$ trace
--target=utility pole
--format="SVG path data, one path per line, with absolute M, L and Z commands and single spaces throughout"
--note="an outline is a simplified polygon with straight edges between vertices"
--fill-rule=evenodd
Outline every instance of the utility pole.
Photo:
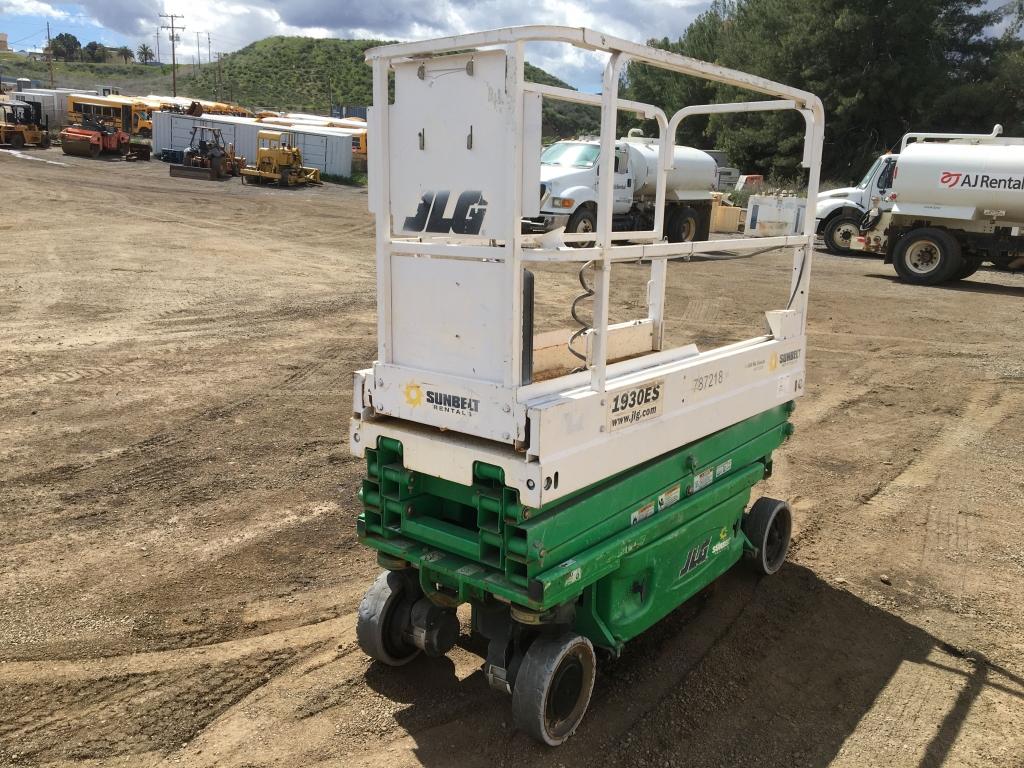
M 196 62 L 197 60 L 197 73 L 201 66 L 201 55 L 200 38 L 200 34 L 197 30 L 196 34 L 197 44 Z
M 211 50 L 212 50 L 210 38 L 210 33 L 206 32 L 208 44 L 208 64 L 212 64 L 212 59 Z
M 50 85 L 51 90 L 55 88 L 54 78 L 53 59 L 52 43 L 50 35 L 50 26 L 48 21 L 47 24 L 47 42 L 46 55 L 48 64 Z
M 155 33 L 156 45 L 156 50 L 157 60 L 158 64 L 162 64 L 160 52 L 160 34 L 159 27 L 157 33 Z
M 217 65 L 218 63 L 217 72 L 217 100 L 220 101 L 221 99 L 222 77 L 222 59 L 223 53 L 218 52 L 217 57 Z
M 161 29 L 169 29 L 172 51 L 172 95 L 176 98 L 176 53 L 177 31 L 183 31 L 186 27 L 176 27 L 175 20 L 184 16 L 171 14 L 160 14 L 160 17 L 169 19 L 169 25 L 161 25 Z

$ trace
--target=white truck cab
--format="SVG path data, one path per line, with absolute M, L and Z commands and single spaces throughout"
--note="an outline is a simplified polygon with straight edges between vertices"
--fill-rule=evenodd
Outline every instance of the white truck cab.
M 556 141 L 541 154 L 539 215 L 523 219 L 523 231 L 532 234 L 546 233 L 561 228 L 567 233 L 588 233 L 596 230 L 599 187 L 602 170 L 599 165 L 600 145 L 596 140 Z M 706 240 L 710 229 L 711 194 L 717 183 L 717 164 L 709 154 L 692 148 L 676 146 L 674 152 L 673 167 L 668 170 L 664 235 L 671 242 Z M 613 227 L 620 232 L 653 229 L 657 180 L 658 142 L 654 139 L 631 135 L 616 142 L 613 175 Z
M 847 254 L 852 252 L 854 239 L 859 233 L 859 227 L 866 213 L 874 207 L 876 201 L 884 209 L 893 184 L 895 167 L 898 155 L 886 154 L 878 157 L 858 185 L 826 191 L 818 195 L 816 209 L 816 233 L 822 237 L 827 251 L 834 254 Z

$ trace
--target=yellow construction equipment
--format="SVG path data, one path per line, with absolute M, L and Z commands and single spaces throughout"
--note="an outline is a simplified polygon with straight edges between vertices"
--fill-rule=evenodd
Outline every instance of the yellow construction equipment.
M 47 148 L 50 144 L 50 138 L 47 125 L 42 125 L 40 104 L 35 102 L 25 102 L 13 100 L 0 102 L 0 144 L 5 144 L 19 150 L 28 145 L 34 145 L 41 148 Z
M 258 143 L 255 166 L 248 166 L 241 171 L 243 184 L 247 179 L 251 183 L 274 182 L 283 187 L 309 183 L 321 184 L 319 169 L 302 166 L 302 151 L 295 146 L 291 135 L 284 132 L 260 130 L 257 137 Z

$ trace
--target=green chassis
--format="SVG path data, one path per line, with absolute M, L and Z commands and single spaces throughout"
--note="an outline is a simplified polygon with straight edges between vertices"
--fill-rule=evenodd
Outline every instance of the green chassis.
M 380 563 L 389 570 L 415 566 L 422 589 L 437 605 L 449 607 L 469 601 L 478 606 L 509 603 L 518 622 L 541 623 L 558 609 L 575 604 L 573 629 L 617 655 L 625 642 L 644 631 L 731 568 L 751 546 L 740 526 L 754 485 L 770 474 L 772 453 L 792 433 L 790 401 L 534 510 L 520 504 L 517 491 L 504 485 L 502 469 L 480 462 L 474 466 L 474 484 L 466 486 L 404 468 L 401 441 L 381 436 L 375 449 L 366 449 L 367 473 L 360 494 L 364 507 L 356 525 L 361 542 L 378 550 Z

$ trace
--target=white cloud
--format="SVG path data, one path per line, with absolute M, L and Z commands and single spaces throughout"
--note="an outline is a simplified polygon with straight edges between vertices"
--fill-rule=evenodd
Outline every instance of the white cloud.
M 82 0 L 77 4 L 100 25 L 124 35 L 150 41 L 160 22 L 159 13 L 179 13 L 184 17 L 175 23 L 184 25 L 178 49 L 186 60 L 197 52 L 195 32 L 201 32 L 198 48 L 204 61 L 207 55 L 206 32 L 210 32 L 213 51 L 229 52 L 271 35 L 405 40 L 422 39 L 509 26 L 538 23 L 591 28 L 637 42 L 664 37 L 677 38 L 696 15 L 710 4 L 705 0 L 514 0 L 370 0 L 366 2 L 325 3 L 321 0 L 252 0 L 246 3 L 224 0 L 196 3 L 191 0 Z M 527 53 L 531 62 L 576 85 L 592 89 L 599 85 L 602 57 L 565 46 L 539 46 Z M 46 5 L 35 0 L 0 0 L 0 9 L 7 4 Z M 167 35 L 165 31 L 160 42 L 166 48 Z
M 0 14 L 8 14 L 14 16 L 38 16 L 53 19 L 64 19 L 70 17 L 67 12 L 48 3 L 37 0 L 0 0 Z

